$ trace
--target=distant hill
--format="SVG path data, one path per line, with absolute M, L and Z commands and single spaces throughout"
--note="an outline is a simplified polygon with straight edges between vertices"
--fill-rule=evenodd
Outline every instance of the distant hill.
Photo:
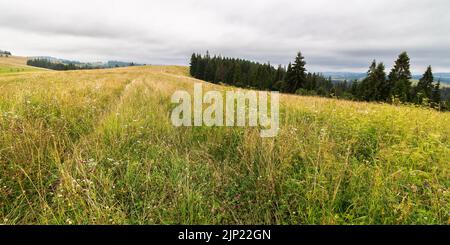
M 82 64 L 82 62 L 70 60 L 57 58 L 49 56 L 33 56 L 35 57 L 30 57 L 28 58 L 32 60 L 35 59 L 42 59 L 47 60 L 51 62 L 57 63 L 70 64 Z
M 140 64 L 132 62 L 117 61 L 97 62 L 83 62 L 71 60 L 57 58 L 49 56 L 36 56 L 34 57 L 30 57 L 31 60 L 41 59 L 51 61 L 49 62 L 70 65 L 74 65 L 78 67 L 97 68 L 110 68 L 121 67 L 136 66 L 140 66 L 144 64 Z
M 366 77 L 366 73 L 362 73 L 344 72 L 318 72 L 321 74 L 326 77 L 330 77 L 335 81 L 342 81 L 346 80 L 349 81 L 360 80 Z
M 331 77 L 333 81 L 342 81 L 346 80 L 349 81 L 360 80 L 366 77 L 366 73 L 343 72 L 320 72 L 323 76 L 327 77 Z M 434 73 L 435 82 L 436 81 L 440 80 L 442 85 L 446 86 L 450 86 L 450 73 Z M 413 75 L 411 80 L 419 80 L 422 76 L 423 75 Z
M 442 85 L 450 86 L 450 73 L 434 73 L 434 78 L 436 81 L 440 80 Z M 414 75 L 413 78 L 419 80 L 422 76 L 423 75 Z
M 26 57 L 11 56 L 7 57 L 3 56 L 0 56 L 0 74 L 13 73 L 23 72 L 36 71 L 45 71 L 46 69 L 39 68 L 28 66 L 26 65 L 27 59 Z

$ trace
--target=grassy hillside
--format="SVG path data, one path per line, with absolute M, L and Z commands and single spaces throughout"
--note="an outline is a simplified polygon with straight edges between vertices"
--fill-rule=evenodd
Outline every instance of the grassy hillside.
M 34 71 L 41 71 L 46 69 L 44 69 L 28 66 L 26 65 L 27 61 L 27 57 L 10 56 L 12 57 L 0 57 L 0 76 L 1 74 L 10 73 L 27 72 Z
M 277 138 L 260 138 L 257 128 L 217 127 L 174 128 L 170 120 L 170 97 L 175 90 L 183 88 L 192 91 L 194 82 L 201 82 L 188 76 L 187 68 L 154 66 L 66 72 L 43 72 L 0 75 L 0 223 L 13 224 L 319 224 L 450 224 L 450 114 L 421 108 L 352 102 L 321 98 L 286 95 L 281 96 L 281 113 L 280 132 Z M 204 83 L 204 89 L 230 89 L 221 86 Z

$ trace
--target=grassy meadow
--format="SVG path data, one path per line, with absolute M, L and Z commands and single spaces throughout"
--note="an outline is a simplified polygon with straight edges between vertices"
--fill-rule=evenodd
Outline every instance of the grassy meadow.
M 0 57 L 0 75 L 3 75 L 7 73 L 31 72 L 42 71 L 46 69 L 28 66 L 26 65 L 27 59 L 28 58 L 22 57 L 13 56 L 11 57 Z
M 173 127 L 170 118 L 172 93 L 179 88 L 193 91 L 193 83 L 202 81 L 190 78 L 186 67 L 166 66 L 152 66 L 97 70 L 57 72 L 28 67 L 12 58 L 0 58 L 0 223 L 7 224 L 450 224 L 450 114 L 412 106 L 353 102 L 322 98 L 281 95 L 280 132 L 276 138 L 260 138 L 258 127 Z M 204 89 L 226 90 L 231 88 L 204 82 Z M 10 70 L 24 69 L 21 73 Z

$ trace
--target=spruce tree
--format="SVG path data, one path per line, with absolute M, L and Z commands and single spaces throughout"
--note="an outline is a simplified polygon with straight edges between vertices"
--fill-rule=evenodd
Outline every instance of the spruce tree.
M 353 80 L 351 83 L 350 88 L 350 92 L 353 96 L 353 98 L 357 100 L 361 100 L 362 98 L 360 97 L 362 97 L 360 93 L 360 82 L 357 81 L 359 80 Z
M 377 81 L 377 86 L 375 98 L 376 101 L 385 101 L 387 100 L 390 93 L 390 89 L 386 80 L 385 66 L 382 62 L 377 65 L 377 67 L 375 71 L 375 77 Z
M 190 64 L 190 75 L 194 77 L 196 76 L 197 62 L 197 56 L 194 52 L 191 57 Z
M 391 87 L 392 85 L 391 95 L 401 100 L 399 101 L 405 102 L 410 101 L 411 95 L 410 96 L 411 88 L 411 83 L 410 78 L 411 80 L 410 63 L 410 58 L 406 52 L 402 52 L 398 57 L 393 68 L 392 69 L 389 75 L 389 83 Z
M 285 80 L 285 86 L 283 88 L 283 92 L 291 92 L 291 84 L 295 83 L 295 79 L 294 74 L 291 63 L 289 63 L 287 69 Z
M 241 64 L 237 62 L 234 65 L 234 74 L 233 79 L 234 83 L 238 84 L 242 84 L 242 73 Z
M 437 107 L 439 106 L 441 101 L 440 80 L 439 80 L 435 86 L 434 86 L 431 97 L 431 100 L 435 107 Z
M 422 77 L 419 81 L 415 90 L 415 94 L 416 100 L 417 103 L 421 104 L 424 98 L 427 98 L 431 100 L 434 87 L 433 83 L 434 79 L 431 66 L 428 66 L 427 70 L 425 72 Z
M 386 100 L 387 97 L 389 93 L 388 83 L 387 85 L 386 81 L 386 74 L 384 70 L 385 68 L 383 63 L 377 63 L 375 59 L 370 66 L 367 72 L 367 77 L 362 80 L 358 87 L 358 94 L 359 99 L 369 101 L 381 101 Z
M 306 61 L 305 63 L 304 58 L 301 53 L 302 52 L 298 52 L 294 62 L 292 65 L 290 70 L 288 70 L 288 76 L 287 74 L 289 80 L 285 81 L 289 84 L 289 92 L 294 93 L 300 88 L 305 88 L 306 78 L 306 67 L 305 69 Z
M 280 81 L 284 80 L 285 72 L 284 68 L 280 65 L 279 65 L 276 72 L 275 79 L 275 83 L 279 81 Z
M 317 88 L 317 84 L 318 74 L 314 73 L 313 72 L 310 84 L 311 88 L 311 90 L 314 90 L 314 92 Z
M 197 63 L 197 67 L 195 71 L 196 73 L 195 77 L 199 79 L 200 79 L 204 80 L 205 78 L 204 74 L 205 76 L 206 62 L 206 58 L 201 56 L 202 55 L 198 55 L 197 58 L 198 58 Z
M 377 70 L 377 65 L 376 60 L 373 60 L 368 70 L 366 78 L 362 80 L 360 85 L 359 86 L 359 91 L 362 100 L 371 101 L 373 101 L 377 99 L 378 93 L 378 83 L 379 85 Z

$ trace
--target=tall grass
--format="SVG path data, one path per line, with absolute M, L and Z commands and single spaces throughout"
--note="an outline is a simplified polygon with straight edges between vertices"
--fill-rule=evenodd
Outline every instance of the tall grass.
M 258 128 L 224 127 L 173 127 L 170 121 L 170 96 L 176 90 L 182 88 L 191 91 L 196 80 L 189 77 L 185 67 L 154 67 L 66 72 L 43 72 L 0 76 L 0 223 L 15 224 L 448 224 L 450 205 L 449 181 L 450 147 L 450 114 L 422 108 L 353 102 L 321 98 L 283 95 L 281 99 L 281 123 L 279 137 L 268 139 L 260 138 Z M 232 88 L 204 83 L 205 89 L 227 90 Z

